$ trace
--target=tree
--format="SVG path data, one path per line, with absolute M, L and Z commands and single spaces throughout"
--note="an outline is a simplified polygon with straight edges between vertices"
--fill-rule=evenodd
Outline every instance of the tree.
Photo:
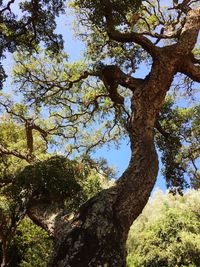
M 158 131 L 156 135 L 156 143 L 162 154 L 161 158 L 163 165 L 162 171 L 164 176 L 166 180 L 167 186 L 172 192 L 177 193 L 175 192 L 183 193 L 184 188 L 186 188 L 190 186 L 196 189 L 200 188 L 199 187 L 199 182 L 200 178 L 198 168 L 197 161 L 199 157 L 199 125 L 198 127 L 199 119 L 199 104 L 187 108 L 183 107 L 174 106 L 175 102 L 171 96 L 168 96 L 166 99 L 161 111 L 159 115 L 159 119 L 160 125 L 158 125 L 160 132 Z
M 36 49 L 38 44 L 42 41 L 46 44 L 47 48 L 57 53 L 63 45 L 62 36 L 54 33 L 56 26 L 55 19 L 63 10 L 63 0 L 51 1 L 43 1 L 38 0 L 24 1 L 20 1 L 17 6 L 15 0 L 6 1 L 4 4 L 2 0 L 0 2 L 0 17 L 1 29 L 0 38 L 1 42 L 0 49 L 0 60 L 5 56 L 5 52 L 9 51 L 13 53 L 18 48 L 26 47 L 30 51 Z M 0 62 L 0 68 L 1 72 L 0 77 L 0 87 L 2 90 L 2 84 L 6 77 L 2 64 Z M 19 8 L 18 14 L 14 11 Z M 14 3 L 15 7 L 13 8 Z
M 107 186 L 107 179 L 102 175 L 101 180 L 99 175 L 94 169 L 90 169 L 88 165 L 80 161 L 67 159 L 63 156 L 54 154 L 47 153 L 47 141 L 49 145 L 54 139 L 48 136 L 51 132 L 50 127 L 50 122 L 46 122 L 37 116 L 28 111 L 26 106 L 18 103 L 12 106 L 12 102 L 6 98 L 2 97 L 0 105 L 4 112 L 0 126 L 1 131 L 0 138 L 1 167 L 0 178 L 1 189 L 0 190 L 0 241 L 1 249 L 0 258 L 1 266 L 6 266 L 12 264 L 13 257 L 11 257 L 16 233 L 20 229 L 22 221 L 25 216 L 29 216 L 33 222 L 45 230 L 50 237 L 55 240 L 59 238 L 60 229 L 54 228 L 55 220 L 64 225 L 63 221 L 67 220 L 78 207 L 90 197 L 97 193 L 102 187 Z M 43 129 L 39 126 L 39 122 L 43 124 Z M 25 237 L 24 242 L 28 242 Z M 21 249 L 17 247 L 14 249 Z
M 145 0 L 140 7 L 139 13 L 135 13 L 137 7 L 136 2 L 123 1 L 123 5 L 111 0 L 91 1 L 87 0 L 83 1 L 76 0 L 73 5 L 77 11 L 79 21 L 83 26 L 84 31 L 79 34 L 88 42 L 88 68 L 83 64 L 58 64 L 63 61 L 60 54 L 57 58 L 48 61 L 42 66 L 37 59 L 37 55 L 23 62 L 18 60 L 20 70 L 15 72 L 21 85 L 21 89 L 29 102 L 49 108 L 51 116 L 55 117 L 55 122 L 59 127 L 59 133 L 69 139 L 74 137 L 75 141 L 73 148 L 85 150 L 87 155 L 91 149 L 109 140 L 117 140 L 119 133 L 125 132 L 129 137 L 132 154 L 129 166 L 113 187 L 102 191 L 85 203 L 70 221 L 55 249 L 48 267 L 65 266 L 74 266 L 78 267 L 87 266 L 126 266 L 126 252 L 125 245 L 129 229 L 132 223 L 142 211 L 148 200 L 152 189 L 155 183 L 158 171 L 158 159 L 155 147 L 154 136 L 154 128 L 159 130 L 158 117 L 166 96 L 176 74 L 181 73 L 196 83 L 200 81 L 199 53 L 194 51 L 200 27 L 200 10 L 198 6 L 199 1 L 193 1 L 185 0 L 180 3 L 174 1 L 166 7 L 161 7 L 160 1 L 150 2 Z M 133 74 L 139 62 L 145 58 L 149 60 L 151 67 L 149 74 L 144 78 L 135 78 Z M 94 124 L 98 118 L 107 120 L 102 131 L 96 132 L 98 138 L 94 139 L 91 135 L 92 123 Z M 33 58 L 37 64 L 29 64 Z M 91 133 L 85 134 L 85 126 Z M 46 53 L 43 58 L 49 58 Z M 110 60 L 113 64 L 107 65 Z
M 200 260 L 199 254 L 200 250 L 200 237 L 199 233 L 200 228 L 199 217 L 200 208 L 199 203 L 199 191 L 190 190 L 183 196 L 173 196 L 170 194 L 164 194 L 160 192 L 156 192 L 153 199 L 148 203 L 143 212 L 134 223 L 131 228 L 127 244 L 128 250 L 128 258 L 127 262 L 129 267 L 145 266 L 143 267 L 152 266 L 156 267 L 161 266 L 199 266 Z
M 1 131 L 0 138 L 0 153 L 1 157 L 0 164 L 1 168 L 0 177 L 1 190 L 0 188 L 0 241 L 1 249 L 0 258 L 1 266 L 6 266 L 9 259 L 9 248 L 17 228 L 21 221 L 26 216 L 28 199 L 21 197 L 20 189 L 16 190 L 16 181 L 15 176 L 21 172 L 26 165 L 33 163 L 34 157 L 34 149 L 37 149 L 38 153 L 38 158 L 44 158 L 49 156 L 45 154 L 46 150 L 45 141 L 41 139 L 41 133 L 39 129 L 42 130 L 39 126 L 38 130 L 31 126 L 37 125 L 33 123 L 27 115 L 28 111 L 24 105 L 17 104 L 13 106 L 10 106 L 11 103 L 1 102 L 0 107 L 4 107 L 7 109 L 7 113 L 2 115 L 0 127 Z
M 49 237 L 48 233 L 33 223 L 30 219 L 26 217 L 21 223 L 17 229 L 16 235 L 12 241 L 9 253 L 9 267 L 36 267 L 40 266 L 41 267 L 45 267 L 48 261 L 48 258 L 51 252 L 52 248 L 53 241 L 51 237 Z
M 0 202 L 1 206 L 0 221 L 1 225 L 0 238 L 2 249 L 2 266 L 6 266 L 11 263 L 12 257 L 12 244 L 17 231 L 20 229 L 20 225 L 25 216 L 28 216 L 37 225 L 44 229 L 55 243 L 60 237 L 60 230 L 64 231 L 65 223 L 73 214 L 81 204 L 87 200 L 89 196 L 91 196 L 99 191 L 102 187 L 101 182 L 97 174 L 85 167 L 80 163 L 68 160 L 62 156 L 52 156 L 50 159 L 31 165 L 26 166 L 23 171 L 18 174 L 14 177 L 13 182 L 2 189 Z M 86 184 L 90 182 L 90 187 Z

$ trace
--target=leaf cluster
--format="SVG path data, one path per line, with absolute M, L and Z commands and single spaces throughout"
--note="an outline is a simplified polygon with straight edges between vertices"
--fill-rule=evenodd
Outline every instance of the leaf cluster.
M 166 100 L 161 112 L 159 116 L 159 120 L 162 126 L 164 134 L 156 133 L 156 143 L 159 149 L 162 153 L 161 159 L 163 164 L 162 172 L 166 180 L 167 186 L 169 188 L 174 192 L 178 191 L 180 194 L 184 188 L 189 186 L 190 182 L 196 189 L 199 187 L 199 178 L 198 166 L 197 162 L 199 157 L 200 148 L 199 137 L 199 105 L 187 108 L 183 108 L 175 106 L 173 97 L 169 96 Z
M 43 161 L 35 163 L 34 165 L 29 165 L 25 167 L 23 171 L 16 175 L 14 180 L 14 184 L 10 185 L 4 190 L 4 194 L 9 195 L 13 199 L 20 201 L 25 199 L 30 200 L 33 198 L 39 200 L 43 199 L 51 202 L 56 202 L 68 197 L 72 198 L 77 196 L 81 191 L 81 187 L 78 181 L 85 178 L 88 174 L 89 170 L 88 170 L 76 162 L 75 161 L 71 161 L 62 156 L 55 156 Z
M 16 234 L 11 243 L 9 254 L 9 262 L 8 267 L 45 267 L 52 249 L 52 240 L 44 230 L 34 224 L 30 219 L 26 217 L 21 223 L 17 229 Z
M 189 266 L 197 267 L 200 263 L 200 226 L 199 219 L 200 213 L 199 192 L 192 190 L 183 196 L 173 196 L 169 194 L 164 195 L 163 193 L 157 192 L 153 200 L 150 201 L 144 211 L 131 228 L 127 244 L 128 248 L 128 257 L 127 259 L 129 267 L 137 267 L 141 266 L 146 267 L 151 267 L 166 266 L 170 267 Z
M 0 60 L 4 55 L 6 51 L 13 53 L 17 48 L 25 48 L 30 51 L 37 49 L 38 44 L 41 42 L 46 45 L 47 49 L 57 53 L 63 47 L 63 43 L 62 36 L 55 33 L 56 25 L 55 19 L 60 13 L 64 11 L 63 7 L 64 1 L 62 0 L 56 0 L 48 1 L 44 0 L 30 1 L 20 1 L 18 4 L 13 1 L 8 1 L 5 5 L 2 0 L 0 3 Z M 1 64 L 0 67 L 2 70 L 0 77 L 0 88 L 2 87 L 2 83 L 6 77 Z M 14 10 L 18 10 L 17 12 Z
M 131 10 L 133 12 L 137 10 L 141 3 L 141 1 L 139 0 L 130 1 L 126 0 L 122 2 L 121 2 L 114 0 L 108 0 L 110 1 L 102 0 L 97 0 L 99 1 L 91 0 L 86 0 L 82 1 L 78 0 L 76 0 L 72 2 L 72 6 L 78 9 L 79 15 L 81 18 L 81 22 L 83 25 L 87 25 L 91 23 L 101 29 L 105 29 L 106 28 L 105 17 L 108 13 L 109 10 L 112 14 L 113 18 L 116 25 L 121 25 L 126 22 L 126 17 L 127 13 Z

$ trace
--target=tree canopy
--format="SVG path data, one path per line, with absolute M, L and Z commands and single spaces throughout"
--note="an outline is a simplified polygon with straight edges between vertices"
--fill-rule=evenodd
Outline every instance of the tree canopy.
M 37 1 L 39 0 L 31 1 L 20 1 L 16 4 L 15 0 L 6 1 L 6 3 L 2 0 L 0 2 L 0 17 L 1 29 L 0 38 L 1 42 L 0 47 L 0 60 L 5 56 L 6 51 L 13 52 L 24 47 L 30 51 L 30 52 L 36 50 L 39 43 L 42 41 L 46 44 L 47 49 L 52 51 L 57 52 L 63 47 L 63 43 L 62 36 L 55 33 L 56 25 L 55 17 L 65 10 L 63 8 L 64 1 L 60 0 L 54 1 Z M 0 86 L 2 89 L 2 83 L 5 79 L 6 76 L 1 63 L 0 67 L 1 67 Z

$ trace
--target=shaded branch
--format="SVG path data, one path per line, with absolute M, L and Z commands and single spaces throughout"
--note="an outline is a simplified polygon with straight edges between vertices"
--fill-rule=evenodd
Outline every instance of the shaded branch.
M 23 154 L 15 150 L 10 150 L 6 148 L 1 144 L 0 145 L 0 154 L 5 155 L 12 155 L 24 160 L 25 160 L 29 163 L 31 162 L 30 158 L 27 156 L 29 155 Z
M 105 17 L 107 25 L 107 33 L 109 37 L 113 40 L 124 43 L 127 42 L 133 42 L 142 46 L 143 49 L 146 50 L 153 58 L 156 54 L 156 46 L 147 38 L 142 34 L 141 33 L 131 32 L 121 32 L 118 30 L 116 30 L 112 12 L 112 5 L 109 0 L 107 4 L 105 4 Z
M 180 37 L 178 41 L 174 46 L 176 52 L 181 55 L 186 55 L 190 53 L 193 49 L 197 41 L 198 35 L 200 28 L 200 8 L 195 8 L 197 9 L 190 10 L 187 14 L 185 19 L 185 23 L 182 29 Z
M 155 121 L 155 127 L 158 131 L 161 135 L 162 134 L 163 137 L 167 140 L 169 138 L 170 134 L 164 130 L 158 119 Z
M 144 80 L 143 79 L 133 78 L 132 76 L 128 75 L 121 71 L 119 67 L 115 65 L 107 65 L 102 68 L 99 75 L 107 89 L 109 93 L 109 95 L 112 101 L 117 104 L 124 104 L 124 100 L 122 96 L 117 92 L 117 88 L 119 84 L 120 85 L 130 89 L 133 93 L 135 89 L 136 88 L 143 85 Z
M 186 75 L 194 81 L 199 82 L 200 82 L 200 66 L 195 65 L 194 61 L 192 56 L 188 56 L 190 57 L 186 57 L 185 60 L 184 60 L 182 65 L 180 65 L 179 71 L 184 74 Z
M 4 177 L 0 179 L 0 186 L 2 187 L 9 184 L 13 181 L 13 178 L 12 177 L 4 176 Z

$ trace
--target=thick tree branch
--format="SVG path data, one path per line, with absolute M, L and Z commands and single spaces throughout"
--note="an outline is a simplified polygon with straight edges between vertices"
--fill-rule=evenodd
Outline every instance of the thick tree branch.
M 109 0 L 107 2 L 105 5 L 105 17 L 107 25 L 107 33 L 109 37 L 113 40 L 124 43 L 126 42 L 128 43 L 133 42 L 142 46 L 143 49 L 146 50 L 153 58 L 156 54 L 156 46 L 146 37 L 142 34 L 134 32 L 121 32 L 117 30 L 116 30 L 112 12 L 112 5 Z
M 198 35 L 200 28 L 200 8 L 196 8 L 198 9 L 191 10 L 187 13 L 186 20 L 183 28 L 182 29 L 180 37 L 176 45 L 175 46 L 175 51 L 179 54 L 184 56 L 190 53 L 193 49 L 197 41 Z
M 109 95 L 112 101 L 116 104 L 123 104 L 124 100 L 122 96 L 117 92 L 117 89 L 118 85 L 128 88 L 133 92 L 137 88 L 143 85 L 144 81 L 143 79 L 133 78 L 132 76 L 128 75 L 121 71 L 119 67 L 115 65 L 108 65 L 103 67 L 100 71 L 99 75 L 102 80 L 104 83 L 109 93 Z
M 145 50 L 153 57 L 155 57 L 156 53 L 156 48 L 154 44 L 147 38 L 142 34 L 134 32 L 130 32 L 124 33 L 121 32 L 116 30 L 112 24 L 108 22 L 108 20 L 107 19 L 108 25 L 107 32 L 109 37 L 113 40 L 124 43 L 126 42 L 128 43 L 133 42 L 140 45 Z
M 184 60 L 182 65 L 180 65 L 180 67 L 179 71 L 184 74 L 186 75 L 194 81 L 199 82 L 200 82 L 200 66 L 195 65 L 193 61 L 193 58 L 191 57 L 186 57 L 185 60 Z
M 64 202 L 64 198 L 61 198 L 57 201 L 53 200 L 49 197 L 41 197 L 37 195 L 34 195 L 30 200 L 27 208 L 27 212 L 26 213 L 33 222 L 37 225 L 43 229 L 52 237 L 57 241 L 61 238 L 61 232 L 64 230 L 68 223 L 68 219 L 67 207 L 65 207 Z

